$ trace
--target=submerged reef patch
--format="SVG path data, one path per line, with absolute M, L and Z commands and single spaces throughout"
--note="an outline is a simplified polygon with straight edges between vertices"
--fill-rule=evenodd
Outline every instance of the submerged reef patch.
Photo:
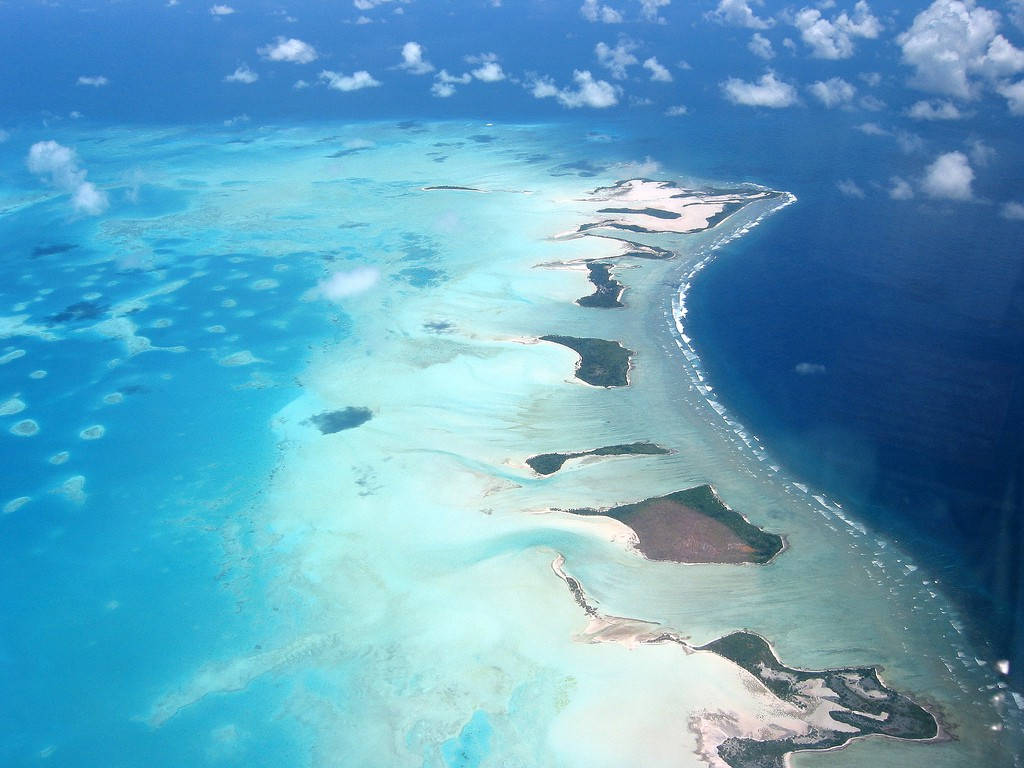
M 306 422 L 318 428 L 322 434 L 330 434 L 357 427 L 370 420 L 374 413 L 367 407 L 347 407 L 343 409 L 332 411 L 327 411 L 312 415 Z
M 574 514 L 607 516 L 622 522 L 635 532 L 638 539 L 637 550 L 648 559 L 686 563 L 767 563 L 784 549 L 784 540 L 781 536 L 764 531 L 724 504 L 709 484 L 604 510 L 586 509 L 569 510 Z
M 536 455 L 526 459 L 526 463 L 539 475 L 549 475 L 559 471 L 567 460 L 589 456 L 636 455 L 662 455 L 671 453 L 668 449 L 649 442 L 634 442 L 636 443 L 606 446 L 588 451 L 565 453 L 549 453 Z
M 595 338 L 584 338 L 556 335 L 544 335 L 541 340 L 560 344 L 576 351 L 581 358 L 576 367 L 575 376 L 586 383 L 596 386 L 609 387 L 625 386 L 629 384 L 628 373 L 633 352 L 623 346 L 618 342 Z

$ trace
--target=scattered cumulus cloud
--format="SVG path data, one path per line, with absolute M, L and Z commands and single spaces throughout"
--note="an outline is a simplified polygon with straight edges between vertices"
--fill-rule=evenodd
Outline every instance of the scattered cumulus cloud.
M 806 7 L 797 12 L 792 23 L 801 33 L 801 38 L 811 49 L 812 57 L 835 60 L 850 58 L 854 52 L 854 38 L 876 39 L 882 30 L 882 25 L 872 13 L 866 0 L 858 0 L 854 7 L 854 12 L 851 17 L 844 11 L 832 19 L 825 18 L 817 8 Z
M 219 17 L 230 15 L 235 13 L 235 9 L 229 5 L 223 4 L 216 4 L 210 7 L 209 12 L 212 16 Z
M 628 67 L 638 64 L 638 58 L 631 52 L 637 49 L 637 44 L 624 38 L 613 48 L 602 41 L 595 46 L 595 54 L 600 64 L 608 69 L 614 79 L 626 79 Z
M 688 108 L 684 105 L 676 105 L 674 106 L 670 106 L 664 113 L 666 116 L 673 117 L 683 116 L 688 114 Z
M 313 46 L 301 40 L 294 38 L 285 38 L 279 35 L 274 42 L 258 49 L 258 53 L 263 57 L 273 62 L 288 62 L 300 64 L 310 63 L 318 58 L 318 54 Z
M 467 62 L 471 64 L 479 64 L 479 66 L 471 71 L 471 75 L 475 78 L 483 82 L 497 82 L 506 79 L 506 75 L 498 61 L 498 55 L 493 53 L 483 53 L 477 56 L 467 57 Z
M 837 182 L 837 189 L 845 196 L 860 199 L 865 198 L 865 192 L 853 179 L 844 179 Z
M 442 98 L 447 98 L 453 95 L 456 91 L 455 84 L 467 84 L 471 82 L 473 78 L 468 72 L 457 76 L 449 74 L 446 69 L 443 69 L 435 75 L 435 82 L 431 88 L 432 95 Z
M 782 108 L 791 106 L 799 102 L 796 90 L 793 86 L 777 78 L 774 72 L 769 70 L 755 82 L 749 82 L 736 78 L 730 78 L 720 84 L 722 88 L 726 99 L 737 105 L 773 108 Z
M 428 73 L 434 70 L 434 66 L 423 58 L 423 47 L 415 41 L 405 42 L 402 48 L 402 63 L 398 66 L 412 74 L 419 75 Z
M 926 169 L 924 178 L 921 185 L 923 191 L 931 197 L 936 198 L 955 200 L 970 200 L 974 196 L 971 187 L 974 177 L 974 172 L 966 155 L 958 151 L 941 154 Z
M 250 84 L 254 83 L 259 79 L 259 75 L 250 69 L 246 64 L 242 64 L 231 74 L 224 77 L 224 82 L 235 83 Z
M 672 82 L 673 78 L 669 70 L 658 62 L 656 57 L 650 57 L 643 62 L 643 67 L 651 72 L 650 80 L 657 82 Z
M 1007 99 L 1007 105 L 1011 114 L 1016 115 L 1024 115 L 1024 79 L 1014 83 L 1004 83 L 997 86 L 996 91 L 1002 96 Z
M 929 7 L 916 16 L 911 26 L 896 38 L 902 50 L 902 61 L 915 70 L 909 84 L 921 90 L 964 99 L 974 99 L 980 96 L 986 83 L 997 83 L 996 89 L 1010 101 L 1013 110 L 1012 99 L 1000 90 L 1006 88 L 1006 82 L 1002 80 L 1024 70 L 1024 51 L 1015 47 L 998 32 L 1000 17 L 998 13 L 976 5 L 974 0 L 935 0 Z
M 293 84 L 292 88 L 295 90 L 302 90 L 311 87 L 311 84 L 307 81 L 303 79 L 299 79 Z
M 76 212 L 88 215 L 98 215 L 108 208 L 108 199 L 106 193 L 97 189 L 93 183 L 86 181 L 87 171 L 79 167 L 76 151 L 51 140 L 34 143 L 30 148 L 26 161 L 29 171 L 45 178 L 56 188 L 71 194 L 72 207 Z
M 865 73 L 860 73 L 858 77 L 867 85 L 870 87 L 876 87 L 882 82 L 882 75 L 878 72 L 863 72 Z
M 356 71 L 351 75 L 328 70 L 324 70 L 319 73 L 319 79 L 325 83 L 328 88 L 344 92 L 348 92 L 373 87 L 377 87 L 382 84 L 374 78 L 365 70 Z
M 659 8 L 670 6 L 671 0 L 640 0 L 641 10 L 641 16 L 648 21 L 662 24 L 666 23 L 665 19 L 659 15 Z
M 755 32 L 747 45 L 748 50 L 756 56 L 767 61 L 774 58 L 775 54 L 771 41 L 759 32 Z
M 892 176 L 890 179 L 890 185 L 888 192 L 890 198 L 896 200 L 906 200 L 913 199 L 914 193 L 910 183 L 898 176 Z
M 584 0 L 583 4 L 580 8 L 580 14 L 588 21 L 593 23 L 598 22 L 609 24 L 623 23 L 623 16 L 619 11 L 607 5 L 600 5 L 598 0 Z
M 748 0 L 720 0 L 715 11 L 709 13 L 708 17 L 717 22 L 728 25 L 763 30 L 774 26 L 774 19 L 763 19 L 757 16 L 752 9 Z M 761 5 L 760 0 L 753 0 L 757 5 Z
M 84 86 L 99 87 L 106 86 L 109 82 L 108 78 L 102 75 L 95 76 L 79 76 L 76 83 L 77 85 Z
M 907 115 L 913 119 L 933 121 L 952 120 L 959 120 L 966 116 L 953 102 L 946 100 L 921 100 L 914 103 L 907 111 Z
M 825 107 L 830 109 L 834 107 L 848 105 L 853 99 L 856 93 L 854 86 L 841 78 L 833 77 L 826 81 L 816 81 L 807 88 Z
M 318 283 L 317 289 L 320 295 L 329 300 L 336 302 L 348 297 L 362 293 L 373 287 L 381 277 L 378 269 L 370 267 L 361 267 L 348 271 L 341 271 L 333 273 L 330 277 Z
M 1024 221 L 1024 203 L 1014 201 L 1010 201 L 1003 204 L 1000 209 L 1000 215 L 1007 219 L 1018 221 Z
M 595 80 L 590 70 L 575 70 L 573 74 L 574 88 L 558 88 L 551 78 L 541 77 L 534 78 L 527 87 L 535 98 L 547 98 L 554 97 L 559 103 L 568 108 L 590 107 L 599 109 L 614 106 L 618 103 L 620 88 L 604 80 Z

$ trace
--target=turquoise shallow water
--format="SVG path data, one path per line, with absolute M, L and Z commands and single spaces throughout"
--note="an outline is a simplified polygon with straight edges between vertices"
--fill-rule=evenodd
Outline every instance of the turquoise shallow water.
M 628 262 L 617 274 L 627 286 L 626 311 L 585 310 L 572 302 L 591 289 L 576 259 L 617 254 L 615 240 L 557 239 L 589 216 L 586 191 L 641 172 L 604 139 L 584 149 L 605 159 L 580 171 L 579 131 L 574 126 L 360 125 L 246 130 L 104 132 L 56 137 L 77 144 L 95 179 L 139 178 L 138 189 L 112 181 L 109 216 L 77 220 L 60 194 L 8 208 L 0 226 L 16 257 L 4 262 L 2 400 L 25 404 L 2 418 L 4 578 L 2 680 L 18 705 L 4 710 L 4 763 L 355 765 L 700 765 L 692 721 L 717 712 L 741 720 L 776 711 L 724 660 L 671 647 L 587 642 L 585 617 L 550 567 L 557 554 L 606 613 L 648 621 L 702 643 L 742 627 L 764 633 L 794 667 L 884 664 L 888 683 L 930 702 L 957 724 L 960 743 L 896 746 L 909 765 L 953 765 L 1006 753 L 998 679 L 955 627 L 955 613 L 919 567 L 881 538 L 810 501 L 752 452 L 688 381 L 672 318 L 673 289 L 706 249 L 774 209 L 767 201 L 711 234 L 669 239 L 684 255 L 678 263 Z M 771 567 L 652 564 L 624 547 L 623 530 L 549 511 L 624 502 L 709 481 L 754 522 L 787 535 L 791 548 Z M 574 352 L 535 338 L 551 332 L 620 339 L 637 353 L 629 387 L 605 391 L 573 380 Z M 650 438 L 672 447 L 672 455 L 584 461 L 542 480 L 522 463 L 531 453 L 583 449 Z M 348 409 L 372 417 L 333 432 L 320 417 Z M 13 202 L 43 193 L 27 176 L 3 193 Z M 835 758 L 840 761 L 886 751 L 886 742 L 868 741 Z M 16 436 L 8 428 L 31 417 L 39 433 Z M 462 185 L 483 191 L 425 190 L 430 185 Z

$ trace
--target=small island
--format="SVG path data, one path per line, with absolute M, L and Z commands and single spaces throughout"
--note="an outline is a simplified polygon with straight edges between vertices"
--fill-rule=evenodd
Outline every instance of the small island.
M 576 351 L 581 358 L 576 367 L 575 376 L 586 383 L 596 386 L 607 387 L 629 386 L 628 373 L 633 352 L 623 346 L 618 342 L 595 338 L 584 338 L 556 335 L 544 335 L 541 340 L 560 344 Z
M 939 735 L 938 723 L 930 713 L 907 697 L 884 686 L 874 666 L 813 671 L 789 667 L 780 662 L 765 638 L 750 632 L 736 632 L 695 649 L 715 653 L 733 662 L 748 672 L 777 697 L 796 706 L 803 712 L 814 713 L 826 703 L 829 709 L 824 720 L 814 719 L 808 732 L 775 739 L 764 740 L 731 735 L 717 745 L 717 755 L 732 768 L 784 768 L 787 754 L 801 750 L 826 750 L 843 746 L 854 738 L 875 734 L 910 740 L 928 740 Z
M 594 293 L 577 299 L 575 303 L 583 307 L 598 308 L 618 308 L 624 306 L 620 300 L 625 287 L 611 276 L 611 265 L 605 262 L 597 261 L 591 261 L 586 263 L 589 273 L 589 278 L 595 287 Z
M 632 528 L 638 538 L 637 549 L 647 559 L 685 563 L 768 563 L 784 549 L 784 541 L 781 536 L 767 532 L 749 522 L 740 514 L 724 504 L 710 485 L 704 485 L 605 510 L 587 509 L 570 510 L 572 514 L 608 516 Z
M 649 442 L 634 442 L 636 443 L 606 446 L 588 451 L 567 453 L 549 453 L 536 455 L 526 459 L 526 463 L 539 475 L 549 475 L 559 471 L 567 460 L 589 456 L 636 455 L 663 455 L 671 452 L 667 449 Z
M 332 434 L 340 431 L 354 428 L 359 426 L 371 419 L 373 414 L 369 408 L 363 407 L 347 407 L 339 410 L 322 412 L 311 416 L 305 423 L 309 423 L 318 428 L 322 434 Z

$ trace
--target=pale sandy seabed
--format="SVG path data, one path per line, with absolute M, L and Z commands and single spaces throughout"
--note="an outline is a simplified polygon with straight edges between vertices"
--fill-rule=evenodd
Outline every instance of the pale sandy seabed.
M 269 603 L 295 614 L 259 651 L 211 662 L 189 679 L 173 682 L 140 718 L 157 728 L 205 697 L 244 689 L 260 677 L 305 670 L 322 682 L 311 686 L 295 675 L 284 711 L 310 734 L 313 765 L 443 766 L 439 748 L 482 710 L 494 729 L 484 766 L 704 766 L 717 758 L 700 750 L 715 722 L 762 740 L 828 722 L 829 705 L 808 714 L 772 696 L 744 670 L 712 652 L 687 653 L 679 643 L 637 643 L 637 633 L 671 633 L 692 649 L 742 628 L 765 636 L 785 664 L 805 670 L 880 665 L 886 685 L 930 708 L 954 737 L 923 744 L 869 736 L 837 752 L 796 755 L 793 765 L 1010 766 L 1016 733 L 992 666 L 956 630 L 954 611 L 919 569 L 891 545 L 803 494 L 746 445 L 709 404 L 676 340 L 672 303 L 679 284 L 719 243 L 739 234 L 791 199 L 750 187 L 691 194 L 676 218 L 595 212 L 602 207 L 670 208 L 665 185 L 630 183 L 621 199 L 608 194 L 621 177 L 554 177 L 517 159 L 544 137 L 510 129 L 497 141 L 439 165 L 424 155 L 424 139 L 401 141 L 331 162 L 323 151 L 288 154 L 278 167 L 231 168 L 254 176 L 247 201 L 217 219 L 218 226 L 243 228 L 262 211 L 302 211 L 312 196 L 334 228 L 354 221 L 372 230 L 407 229 L 435 248 L 444 282 L 420 289 L 397 278 L 408 263 L 400 249 L 366 245 L 362 257 L 381 277 L 336 300 L 353 321 L 353 336 L 317 351 L 302 379 L 303 395 L 272 418 L 281 453 L 259 519 L 278 574 Z M 786 536 L 788 548 L 769 565 L 691 565 L 646 561 L 629 546 L 630 530 L 606 518 L 582 518 L 551 510 L 614 506 L 706 483 L 753 523 Z M 547 333 L 615 340 L 634 352 L 628 388 L 575 387 L 573 350 L 532 341 Z M 625 310 L 583 309 L 572 302 L 594 290 L 583 270 L 551 267 L 593 258 L 612 260 L 625 287 Z M 569 462 L 554 475 L 539 478 L 523 464 L 538 453 L 579 451 L 638 441 L 656 442 L 673 453 Z M 368 407 L 374 417 L 357 427 L 324 436 L 308 422 L 314 413 Z M 603 617 L 627 617 L 618 630 L 596 629 L 551 563 L 578 580 Z M 632 247 L 615 236 L 680 253 L 675 260 L 619 256 Z M 119 313 L 120 326 L 95 328 L 138 352 L 139 338 Z M 739 199 L 749 204 L 704 233 L 684 234 Z M 259 359 L 246 349 L 217 357 L 222 366 L 259 365 Z M 80 498 L 85 484 L 77 477 L 59 492 Z M 615 227 L 624 222 L 663 230 L 653 234 Z M 433 138 L 458 139 L 458 128 L 438 128 Z M 249 281 L 253 291 L 272 291 L 271 282 Z M 466 186 L 487 194 L 425 186 Z M 576 237 L 580 225 L 604 222 Z M 783 211 L 770 224 L 785 227 Z

